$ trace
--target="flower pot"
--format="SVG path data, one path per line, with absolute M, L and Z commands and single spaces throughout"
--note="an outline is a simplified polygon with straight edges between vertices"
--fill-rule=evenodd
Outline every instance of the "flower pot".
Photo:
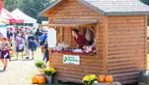
M 47 82 L 48 84 L 52 84 L 52 77 L 46 76 Z
M 92 85 L 101 85 L 97 82 L 99 81 L 94 81 Z

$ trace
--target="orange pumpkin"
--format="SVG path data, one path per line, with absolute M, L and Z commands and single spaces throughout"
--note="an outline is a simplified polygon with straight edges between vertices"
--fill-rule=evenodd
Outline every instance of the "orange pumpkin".
M 107 75 L 105 80 L 106 80 L 107 83 L 112 83 L 113 81 L 113 77 L 111 75 Z
M 99 75 L 98 78 L 99 83 L 100 82 L 104 82 L 105 80 L 105 75 Z
M 32 80 L 32 84 L 38 84 L 38 80 L 35 75 L 34 77 L 33 75 Z
M 38 79 L 38 83 L 41 84 L 45 84 L 46 83 L 46 79 L 45 76 L 38 76 L 37 79 Z

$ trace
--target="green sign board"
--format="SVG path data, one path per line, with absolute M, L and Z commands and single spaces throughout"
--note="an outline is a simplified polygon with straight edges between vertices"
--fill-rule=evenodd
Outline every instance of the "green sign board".
M 64 55 L 63 58 L 63 63 L 66 64 L 70 64 L 79 65 L 80 63 L 80 56 L 74 55 Z

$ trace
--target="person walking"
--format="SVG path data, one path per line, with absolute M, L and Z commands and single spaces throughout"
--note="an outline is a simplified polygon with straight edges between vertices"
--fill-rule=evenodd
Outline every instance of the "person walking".
M 20 54 L 21 52 L 22 60 L 24 55 L 23 54 L 24 50 L 24 46 L 25 42 L 24 44 L 24 39 L 21 34 L 18 34 L 16 38 L 16 50 L 17 60 L 19 56 L 19 52 Z
M 29 48 L 28 53 L 28 58 L 30 54 L 30 50 L 32 53 L 32 59 L 34 59 L 34 52 L 37 48 L 37 45 L 35 36 L 32 36 L 34 35 L 30 33 L 28 37 L 28 50 Z
M 0 46 L 1 50 L 1 57 L 0 58 L 4 66 L 3 71 L 5 71 L 7 67 L 8 63 L 8 60 L 12 61 L 10 59 L 10 46 L 8 40 L 5 38 L 3 38 Z
M 28 55 L 28 39 L 29 33 L 25 32 L 25 48 L 24 46 L 25 55 Z
M 43 35 L 42 31 L 41 33 L 39 27 L 35 33 L 36 40 L 38 45 L 39 45 L 39 37 Z

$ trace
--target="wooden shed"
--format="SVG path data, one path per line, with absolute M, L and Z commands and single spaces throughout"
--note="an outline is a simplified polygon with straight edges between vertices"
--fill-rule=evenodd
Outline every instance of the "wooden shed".
M 63 63 L 63 53 L 54 53 L 50 54 L 50 59 L 51 65 L 57 69 L 57 74 L 55 79 L 63 81 L 81 83 L 82 77 L 88 74 L 98 74 L 96 75 L 102 74 L 106 75 L 108 74 L 113 75 L 114 81 L 118 81 L 124 84 L 133 83 L 137 81 L 139 72 L 142 70 L 147 69 L 147 14 L 149 14 L 149 7 L 142 3 L 137 0 L 58 0 L 55 2 L 40 13 L 41 16 L 45 16 L 49 17 L 49 24 L 45 26 L 54 27 L 57 31 L 58 36 L 57 40 L 58 42 L 62 41 L 67 40 L 72 47 L 75 45 L 74 41 L 71 35 L 72 28 L 77 27 L 83 34 L 83 28 L 87 27 L 94 32 L 96 40 L 96 55 L 92 56 L 93 55 L 88 55 L 78 54 L 80 57 L 80 65 L 71 65 Z M 73 55 L 71 54 L 68 53 L 68 55 Z

